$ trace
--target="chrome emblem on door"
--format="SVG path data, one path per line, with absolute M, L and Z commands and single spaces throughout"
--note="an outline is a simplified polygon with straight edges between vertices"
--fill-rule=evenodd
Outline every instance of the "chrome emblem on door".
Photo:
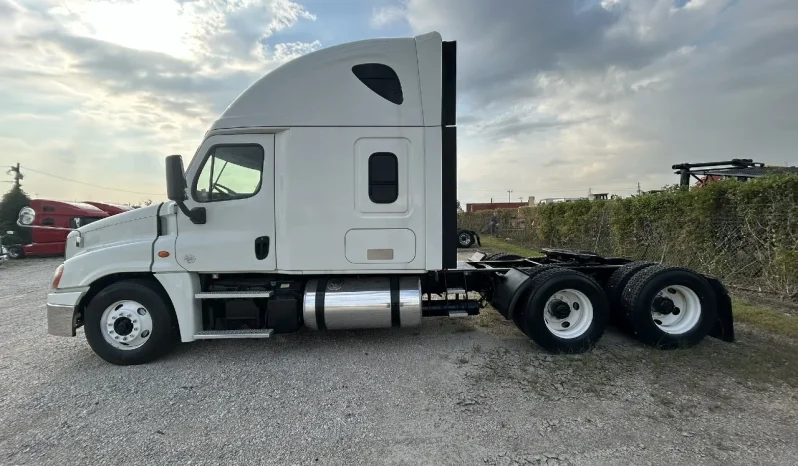
M 184 259 L 187 263 L 191 264 L 195 262 L 196 261 L 196 257 L 194 255 L 190 254 L 186 254 L 184 257 Z

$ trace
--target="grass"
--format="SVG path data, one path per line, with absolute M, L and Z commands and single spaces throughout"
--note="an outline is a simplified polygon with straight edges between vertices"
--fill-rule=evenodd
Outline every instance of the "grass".
M 733 314 L 735 321 L 743 322 L 757 328 L 776 334 L 793 338 L 798 338 L 798 317 L 787 314 L 752 304 L 743 300 L 735 299 L 733 302 Z
M 523 257 L 540 256 L 540 252 L 529 248 L 494 237 L 484 236 L 486 237 L 481 237 L 481 242 L 483 247 L 509 253 L 518 255 Z

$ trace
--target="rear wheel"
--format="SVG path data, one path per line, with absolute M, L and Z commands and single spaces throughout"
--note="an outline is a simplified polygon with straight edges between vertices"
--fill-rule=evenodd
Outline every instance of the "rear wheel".
M 710 284 L 701 276 L 684 268 L 655 265 L 643 270 L 634 275 L 622 293 L 623 315 L 627 325 L 637 336 L 645 344 L 664 349 L 693 346 L 701 341 L 708 333 L 714 324 L 717 314 L 717 298 Z
M 603 334 L 607 323 L 609 310 L 605 293 L 595 280 L 581 273 L 560 267 L 555 267 L 541 272 L 532 279 L 531 292 L 516 322 L 531 339 L 548 351 L 562 353 L 580 353 L 591 349 Z
M 469 248 L 474 244 L 475 240 L 471 233 L 467 231 L 461 230 L 458 234 L 458 243 L 459 247 L 465 248 Z
M 623 317 L 623 311 L 622 296 L 624 289 L 635 274 L 646 268 L 656 264 L 652 262 L 631 262 L 615 270 L 606 284 L 606 291 L 608 300 L 610 307 L 611 317 L 615 324 L 624 327 L 627 322 Z
M 150 362 L 167 353 L 174 344 L 173 320 L 170 305 L 151 282 L 144 280 L 127 280 L 112 284 L 98 293 L 91 301 L 86 309 L 84 323 L 86 338 L 93 351 L 104 360 L 117 365 L 134 365 Z
M 506 261 L 519 260 L 523 258 L 517 254 L 505 253 L 501 252 L 499 253 L 495 253 L 486 257 L 486 258 L 482 260 L 499 261 Z

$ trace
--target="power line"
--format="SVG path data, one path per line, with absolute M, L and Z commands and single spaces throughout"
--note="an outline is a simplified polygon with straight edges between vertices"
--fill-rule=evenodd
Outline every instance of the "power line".
M 66 178 L 60 176 L 47 173 L 27 167 L 22 167 L 29 171 L 55 178 L 65 181 L 97 188 L 115 191 L 135 194 L 150 195 L 154 195 L 159 196 L 164 194 L 162 193 L 154 193 L 142 192 L 112 188 L 79 181 Z

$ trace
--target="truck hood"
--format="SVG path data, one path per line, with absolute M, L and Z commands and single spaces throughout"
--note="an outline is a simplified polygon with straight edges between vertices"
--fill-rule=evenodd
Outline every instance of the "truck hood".
M 148 206 L 135 209 L 125 212 L 110 216 L 101 220 L 96 221 L 77 229 L 82 234 L 87 233 L 119 224 L 157 216 L 158 209 L 161 203 L 153 204 Z
M 160 203 L 111 216 L 91 223 L 69 233 L 66 240 L 65 257 L 67 261 L 75 257 L 87 255 L 103 250 L 108 254 L 113 250 L 118 258 L 122 251 L 136 250 L 135 257 L 148 261 L 152 251 L 146 250 L 158 236 L 158 222 L 156 218 Z M 139 245 L 150 245 L 146 247 L 139 247 Z

